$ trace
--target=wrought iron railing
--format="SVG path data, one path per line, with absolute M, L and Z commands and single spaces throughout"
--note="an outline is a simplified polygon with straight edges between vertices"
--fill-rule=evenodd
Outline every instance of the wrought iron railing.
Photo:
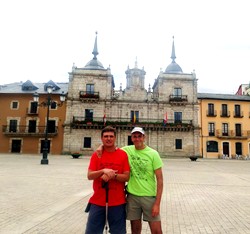
M 80 91 L 79 94 L 79 98 L 82 99 L 99 99 L 99 92 L 94 92 Z
M 187 96 L 188 95 L 170 95 L 169 97 L 169 101 L 172 102 L 187 102 L 188 101 Z
M 250 138 L 250 131 L 248 130 L 239 131 L 229 130 L 228 131 L 216 130 L 216 137 L 221 138 Z
M 167 119 L 169 120 L 165 121 L 162 119 L 151 119 L 137 118 L 135 122 L 130 118 L 119 118 L 109 117 L 105 119 L 101 117 L 89 118 L 88 118 L 81 116 L 74 116 L 72 121 L 71 123 L 71 127 L 76 128 L 101 128 L 108 125 L 114 126 L 120 128 L 127 128 L 129 129 L 135 126 L 140 126 L 146 129 L 149 128 L 159 128 L 163 129 L 165 128 L 169 129 L 170 128 L 174 130 L 175 129 L 185 129 L 185 131 L 193 129 L 193 127 L 192 120 L 185 120 L 177 121 L 173 119 Z
M 45 135 L 46 126 L 39 126 L 33 127 L 26 125 L 16 125 L 18 126 L 3 125 L 2 128 L 2 132 L 7 136 L 38 136 L 40 137 Z M 58 127 L 56 126 L 52 127 L 49 127 L 48 130 L 48 135 L 51 136 L 56 136 L 58 133 Z

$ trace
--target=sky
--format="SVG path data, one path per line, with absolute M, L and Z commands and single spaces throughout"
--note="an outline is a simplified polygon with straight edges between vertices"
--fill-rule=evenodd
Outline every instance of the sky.
M 33 82 L 46 82 L 50 80 L 57 82 L 68 82 L 68 73 L 71 72 L 73 63 L 78 67 L 84 67 L 93 57 L 92 53 L 96 34 L 98 31 L 98 59 L 106 69 L 109 65 L 115 81 L 115 89 L 119 89 L 120 82 L 125 89 L 127 67 L 133 68 L 137 59 L 138 68 L 142 68 L 146 71 L 145 88 L 147 89 L 149 84 L 152 86 L 162 68 L 163 72 L 171 62 L 171 53 L 173 38 L 175 44 L 176 60 L 185 74 L 195 71 L 198 82 L 198 92 L 235 94 L 241 84 L 249 84 L 250 76 L 248 72 L 250 65 L 250 32 L 249 27 L 250 17 L 248 0 L 148 0 L 93 0 L 89 1 L 79 0 L 2 0 L 0 4 L 0 85 L 29 80 Z

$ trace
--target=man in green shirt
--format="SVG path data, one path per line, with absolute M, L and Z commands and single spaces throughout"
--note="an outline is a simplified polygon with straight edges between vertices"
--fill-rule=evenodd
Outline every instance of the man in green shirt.
M 128 196 L 127 197 L 127 218 L 131 223 L 132 234 L 141 234 L 142 226 L 142 220 L 148 222 L 152 234 L 162 234 L 160 211 L 160 206 L 163 189 L 163 178 L 162 169 L 163 163 L 158 152 L 145 144 L 145 131 L 140 127 L 134 127 L 131 133 L 131 139 L 134 145 L 125 146 L 121 148 L 127 153 L 130 166 L 130 178 L 127 185 Z M 101 158 L 102 152 L 102 145 L 97 149 L 97 153 Z
M 156 234 L 162 234 L 161 222 L 160 213 L 160 205 L 163 189 L 163 180 L 162 169 L 163 163 L 157 151 L 151 148 L 145 144 L 145 133 L 143 129 L 139 127 L 135 127 L 131 133 L 131 139 L 134 145 L 127 146 L 121 147 L 128 155 L 130 166 L 131 172 L 129 181 L 127 187 L 128 194 L 127 201 L 127 219 L 131 221 L 131 226 L 132 234 L 140 234 L 142 227 L 142 219 L 148 222 L 151 230 L 151 233 Z

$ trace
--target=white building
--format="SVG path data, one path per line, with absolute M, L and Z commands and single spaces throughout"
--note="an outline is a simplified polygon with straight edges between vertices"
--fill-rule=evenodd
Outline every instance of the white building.
M 171 59 L 173 60 L 167 67 L 164 72 L 162 71 L 155 80 L 153 86 L 146 89 L 144 85 L 146 72 L 142 69 L 138 68 L 136 60 L 134 68 L 127 68 L 126 73 L 126 89 L 114 90 L 114 77 L 112 76 L 110 68 L 104 68 L 102 64 L 97 58 L 98 53 L 96 36 L 93 52 L 94 57 L 82 68 L 78 68 L 74 66 L 69 74 L 69 84 L 65 125 L 64 130 L 64 153 L 69 152 L 80 151 L 89 156 L 100 144 L 101 129 L 106 125 L 110 125 L 117 128 L 117 145 L 120 147 L 131 143 L 130 132 L 134 126 L 139 126 L 143 127 L 146 133 L 146 144 L 158 151 L 162 157 L 179 157 L 195 155 L 199 155 L 199 136 L 200 130 L 198 124 L 197 79 L 195 73 L 183 73 L 182 69 L 175 61 L 175 47 L 173 42 Z

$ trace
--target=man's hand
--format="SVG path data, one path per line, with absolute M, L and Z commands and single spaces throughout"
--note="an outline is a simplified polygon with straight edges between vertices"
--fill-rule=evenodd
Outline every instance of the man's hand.
M 106 182 L 110 180 L 110 179 L 114 179 L 115 177 L 115 173 L 118 171 L 116 170 L 106 168 L 104 169 L 103 170 L 103 175 L 101 176 L 101 180 L 102 179 Z
M 101 158 L 103 151 L 103 145 L 100 145 L 96 150 L 96 151 L 98 158 Z
M 160 214 L 160 206 L 156 204 L 154 204 L 152 208 L 152 217 L 155 217 Z

